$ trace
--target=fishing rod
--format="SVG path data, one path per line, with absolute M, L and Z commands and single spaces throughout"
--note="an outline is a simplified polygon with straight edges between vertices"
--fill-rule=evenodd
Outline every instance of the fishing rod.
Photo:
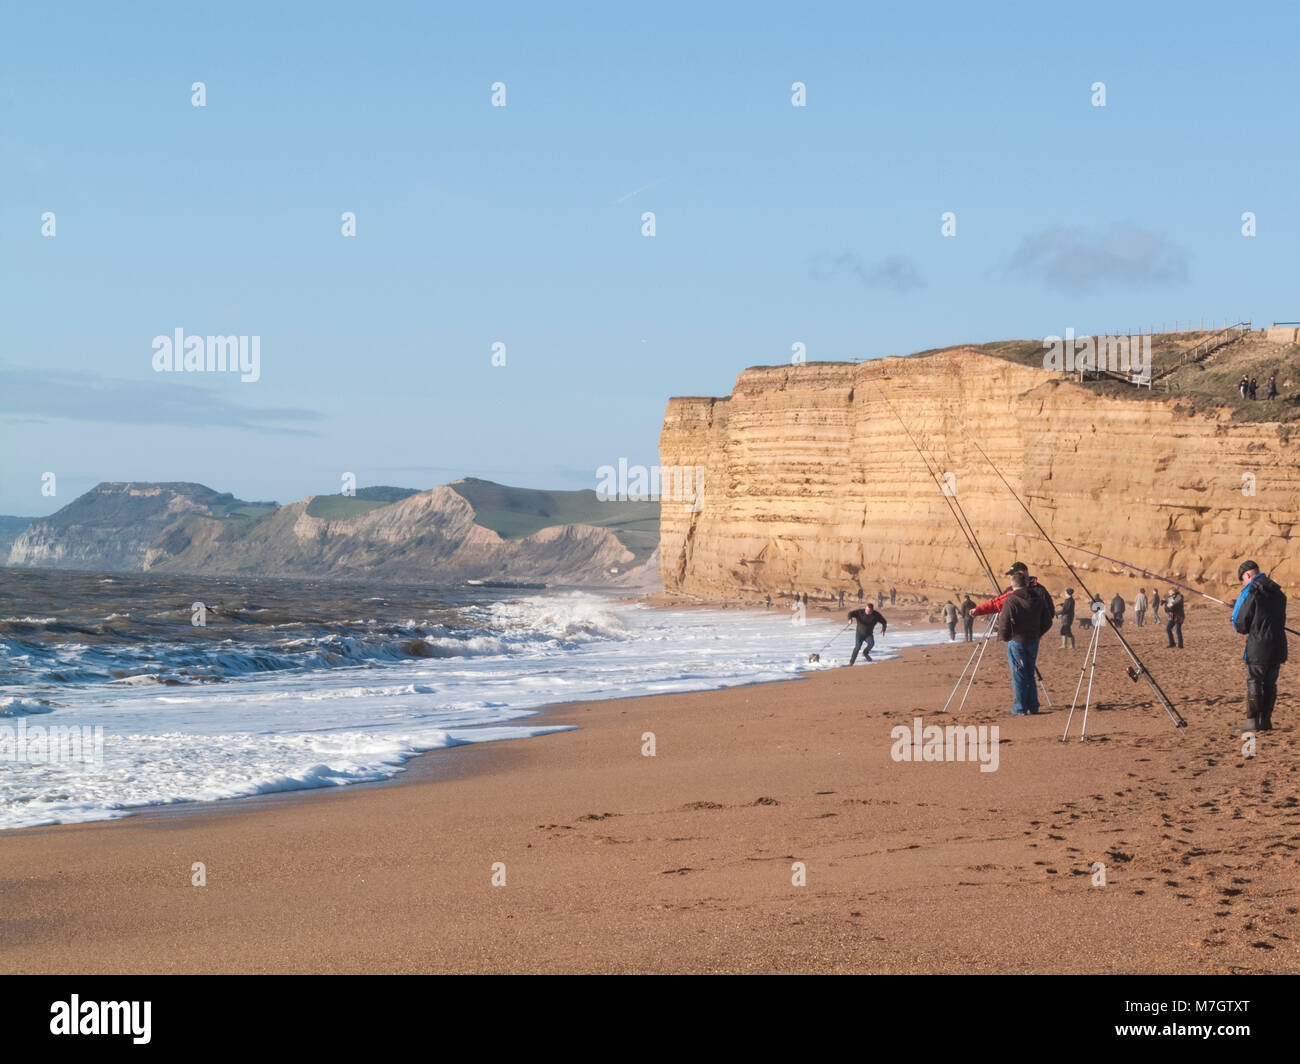
M 982 571 L 993 587 L 995 595 L 1001 593 L 995 575 L 969 520 L 955 495 L 950 494 L 938 471 L 938 463 L 932 463 L 918 443 L 907 424 L 879 386 L 878 381 L 885 378 L 864 378 L 874 386 L 881 399 L 894 417 L 898 420 L 910 442 L 925 466 L 927 472 L 938 487 L 954 519 L 958 524 Z
M 961 420 L 953 417 L 957 424 L 998 478 L 1025 512 L 1044 539 L 1051 547 L 1088 597 L 1090 603 L 1095 598 L 1075 569 L 1057 546 L 1030 509 L 969 431 Z M 1185 736 L 1186 722 L 1120 631 L 1110 625 L 1111 630 L 1120 642 L 1134 666 L 1145 679 L 1173 722 L 1180 736 Z
M 1183 589 L 1231 609 L 1234 608 L 1234 604 L 1218 598 L 1189 585 L 1132 564 L 1058 540 L 1056 542 L 1066 547 L 1113 563 L 1134 571 L 1140 574 Z M 1028 539 L 1041 540 L 1041 537 L 1031 536 L 1022 533 L 1006 532 L 1007 536 L 1022 536 Z M 1285 631 L 1300 637 L 1300 632 L 1286 626 Z
M 993 569 L 968 517 L 955 494 L 950 494 L 938 471 L 938 462 L 933 463 L 919 445 L 906 422 L 894 407 L 878 384 L 878 380 L 887 378 L 870 378 L 863 378 L 874 386 L 882 401 L 899 422 L 912 445 L 938 487 L 984 574 L 989 580 L 995 599 L 1002 591 Z M 945 712 L 972 663 L 974 663 L 959 709 L 964 705 L 980 663 L 982 662 L 988 639 L 993 630 L 994 618 L 986 632 L 977 657 L 973 651 L 944 707 Z M 1052 704 L 1041 673 L 1035 664 L 1034 675 L 1050 708 Z

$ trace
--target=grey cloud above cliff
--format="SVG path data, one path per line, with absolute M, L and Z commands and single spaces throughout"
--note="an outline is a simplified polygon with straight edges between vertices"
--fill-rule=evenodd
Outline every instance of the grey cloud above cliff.
M 1005 272 L 1022 277 L 1040 280 L 1053 287 L 1071 292 L 1084 292 L 1107 286 L 1150 287 L 1176 283 L 1187 278 L 1189 257 L 1185 250 L 1156 233 L 1131 224 L 1118 224 L 1099 232 L 1077 228 L 1055 227 L 1028 234 L 1004 263 Z
M 813 280 L 826 281 L 842 276 L 853 277 L 866 288 L 904 292 L 926 287 L 926 283 L 914 261 L 906 255 L 890 254 L 878 260 L 868 262 L 855 252 L 845 251 L 838 253 L 820 253 L 813 256 L 809 263 L 809 273 Z

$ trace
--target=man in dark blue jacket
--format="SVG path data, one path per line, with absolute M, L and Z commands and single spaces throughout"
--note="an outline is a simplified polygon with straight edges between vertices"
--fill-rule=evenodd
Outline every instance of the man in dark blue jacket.
M 1247 720 L 1235 730 L 1239 732 L 1272 730 L 1271 718 L 1277 695 L 1277 681 L 1280 665 L 1287 660 L 1288 652 L 1286 629 L 1286 596 L 1280 587 L 1261 572 L 1255 561 L 1247 560 L 1240 564 L 1239 577 L 1245 584 L 1233 608 L 1232 620 L 1235 631 L 1248 636 L 1243 656 L 1247 670 Z

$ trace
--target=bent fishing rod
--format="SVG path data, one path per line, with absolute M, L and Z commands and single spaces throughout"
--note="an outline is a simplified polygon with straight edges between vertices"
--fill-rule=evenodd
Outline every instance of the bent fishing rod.
M 954 416 L 954 420 L 1004 486 L 1025 512 L 1042 537 L 1051 547 L 1091 601 L 1095 598 L 1075 569 L 1043 527 L 1031 510 L 959 418 Z M 1187 723 L 1120 631 L 1112 626 L 1111 630 L 1120 642 L 1134 666 L 1145 679 L 1175 725 L 1180 737 L 1184 736 Z
M 1140 567 L 1116 558 L 1110 557 L 1057 539 L 1057 543 L 1068 548 L 1114 563 L 1137 573 L 1186 590 L 1230 609 L 1234 608 L 1234 604 L 1208 594 L 1196 588 L 1155 572 Z M 1028 539 L 1040 540 L 1042 538 L 1021 533 L 1007 532 L 1008 536 L 1022 536 Z M 1285 630 L 1293 635 L 1300 636 L 1300 632 L 1286 626 Z
M 959 499 L 949 491 L 938 472 L 938 462 L 932 462 L 915 438 L 910 428 L 879 386 L 878 380 L 887 378 L 870 378 L 863 378 L 874 386 L 881 399 L 902 427 L 909 441 L 942 495 L 985 576 L 989 580 L 995 599 L 1002 591 L 993 568 Z M 970 669 L 965 691 L 956 712 L 961 711 L 970 692 L 977 671 L 982 661 L 997 618 L 993 616 L 977 650 L 973 650 L 941 712 L 946 712 Z M 1053 705 L 1041 673 L 1035 664 L 1034 671 L 1037 681 L 1049 706 Z

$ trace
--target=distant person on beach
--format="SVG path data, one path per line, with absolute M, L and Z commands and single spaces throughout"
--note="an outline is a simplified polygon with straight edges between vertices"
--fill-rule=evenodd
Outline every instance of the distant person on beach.
M 1169 648 L 1175 647 L 1175 632 L 1177 636 L 1177 648 L 1183 649 L 1183 639 L 1182 628 L 1185 617 L 1185 606 L 1183 597 L 1177 589 L 1170 588 L 1170 593 L 1165 602 L 1167 620 L 1166 627 Z
M 1270 400 L 1276 398 L 1278 394 L 1276 384 L 1275 375 L 1270 375 L 1267 381 L 1266 388 L 1266 398 Z
M 1277 682 L 1280 665 L 1286 662 L 1288 655 L 1286 628 L 1286 595 L 1279 586 L 1260 571 L 1256 562 L 1247 560 L 1239 565 L 1239 577 L 1245 585 L 1233 607 L 1232 620 L 1235 631 L 1248 636 L 1243 657 L 1247 671 L 1247 713 L 1245 722 L 1234 731 L 1243 732 L 1272 730 L 1271 718 L 1277 695 Z
M 1126 604 L 1121 594 L 1117 592 L 1110 604 L 1111 620 L 1114 627 L 1118 629 L 1122 627 Z
M 1144 588 L 1140 588 L 1134 603 L 1134 614 L 1137 627 L 1143 627 L 1148 603 Z
M 892 587 L 890 588 L 889 595 L 891 606 L 895 604 L 896 600 L 896 589 Z
M 1075 618 L 1075 601 L 1073 597 L 1073 588 L 1066 588 L 1065 597 L 1059 606 L 1058 613 L 1061 619 L 1060 632 L 1062 649 L 1075 647 L 1075 640 L 1072 628 Z
M 859 587 L 857 594 L 857 601 L 861 603 L 864 598 L 864 592 L 863 588 Z
M 963 600 L 960 608 L 963 621 L 963 629 L 966 642 L 972 642 L 974 621 L 971 612 L 977 607 L 968 593 Z
M 883 606 L 884 594 L 883 590 L 878 590 L 877 597 L 877 602 L 876 604 L 878 608 Z
M 844 590 L 840 590 L 838 600 L 838 605 L 842 608 L 845 603 L 845 594 Z
M 1158 624 L 1160 619 L 1160 613 L 1162 598 L 1158 587 L 1153 587 L 1153 591 L 1151 601 L 1154 621 Z
M 1257 389 L 1258 387 L 1256 378 L 1251 378 L 1249 384 L 1249 398 L 1252 400 L 1256 400 L 1257 396 Z
M 955 641 L 956 626 L 958 618 L 958 609 L 950 600 L 945 602 L 942 608 L 942 614 L 949 631 L 950 641 Z
M 883 635 L 887 630 L 887 622 L 883 615 L 869 603 L 865 607 L 852 611 L 848 615 L 848 619 L 856 622 L 855 637 L 855 644 L 849 664 L 851 667 L 855 662 L 860 650 L 863 650 L 863 661 L 871 662 L 870 652 L 874 646 L 874 628 L 879 624 Z
M 1006 643 L 1008 660 L 1011 671 L 1014 700 L 1011 712 L 1015 715 L 1033 715 L 1039 712 L 1038 693 L 1035 680 L 1036 662 L 1040 638 L 1053 627 L 1055 611 L 1050 595 L 1036 582 L 1032 584 L 1026 570 L 1014 569 L 1009 573 L 1013 587 L 1005 597 L 998 615 L 998 633 Z
M 771 608 L 772 602 L 771 597 L 769 593 L 766 597 L 765 604 L 767 608 Z

